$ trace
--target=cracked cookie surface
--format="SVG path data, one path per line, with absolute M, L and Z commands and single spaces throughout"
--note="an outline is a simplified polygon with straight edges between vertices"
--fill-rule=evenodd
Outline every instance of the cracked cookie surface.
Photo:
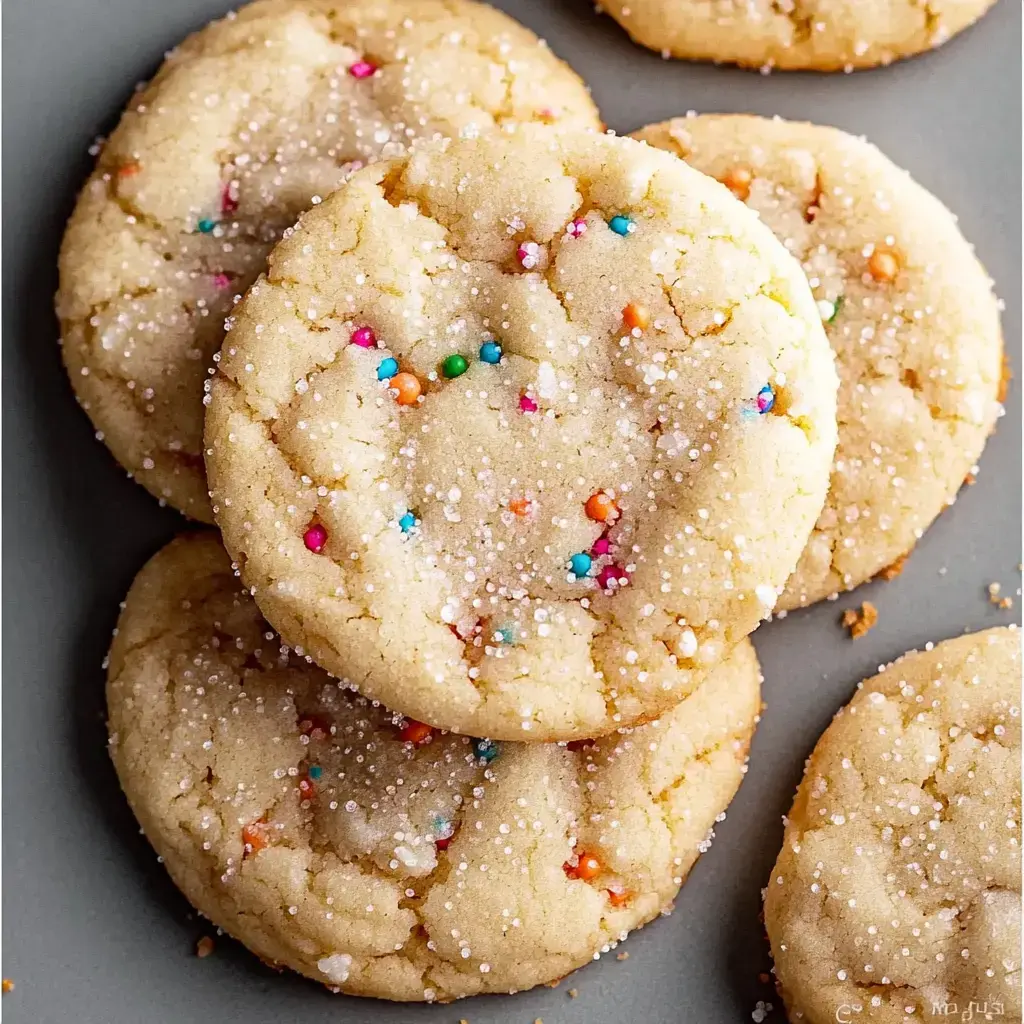
M 259 606 L 283 637 L 345 682 L 397 710 L 445 729 L 503 739 L 570 739 L 598 734 L 654 716 L 692 691 L 704 672 L 770 612 L 822 506 L 835 439 L 833 361 L 806 279 L 778 241 L 723 187 L 669 155 L 627 139 L 527 126 L 485 138 L 425 144 L 404 160 L 365 169 L 303 219 L 270 257 L 269 270 L 237 308 L 210 389 L 206 428 L 207 462 L 217 522 Z
M 734 0 L 603 0 L 601 8 L 621 24 L 635 41 L 666 56 L 737 64 L 754 68 L 809 69 L 822 71 L 849 70 L 887 64 L 897 59 L 937 47 L 981 17 L 996 0 Z
M 270 964 L 286 966 L 348 993 L 398 1000 L 445 1000 L 478 993 L 521 990 L 565 976 L 667 909 L 740 782 L 759 707 L 759 670 L 753 647 L 744 640 L 689 698 L 656 723 L 570 746 L 488 742 L 432 731 L 372 704 L 283 648 L 239 585 L 217 536 L 208 531 L 176 539 L 143 567 L 126 600 L 109 658 L 108 693 L 112 759 L 138 821 L 177 885 L 200 911 Z
M 787 822 L 783 848 L 766 891 L 765 918 L 779 983 L 792 1021 L 831 1024 L 845 1005 L 848 1020 L 901 1024 L 930 1018 L 955 1003 L 963 1013 L 987 1003 L 991 1017 L 979 1012 L 958 1019 L 1021 1021 L 1020 704 L 1020 636 L 1015 628 L 999 628 L 955 639 L 906 655 L 863 684 L 821 738 L 811 756 Z
M 519 120 L 543 120 L 597 128 L 599 118 L 582 81 L 529 31 L 490 7 L 465 0 L 262 0 L 202 29 L 173 50 L 152 82 L 138 93 L 104 147 L 68 226 L 60 257 L 60 290 L 57 297 L 65 363 L 80 402 L 118 461 L 154 495 L 196 519 L 212 521 L 202 458 L 202 383 L 223 338 L 223 317 L 262 269 L 271 246 L 311 203 L 333 191 L 355 167 L 400 153 L 416 138 L 478 132 Z
M 802 557 L 779 602 L 780 609 L 795 608 L 855 587 L 900 560 L 953 498 L 976 463 L 999 414 L 1002 344 L 998 306 L 988 276 L 946 208 L 869 143 L 833 128 L 757 117 L 703 115 L 676 119 L 639 130 L 634 136 L 675 154 L 726 184 L 754 210 L 804 267 L 836 357 L 839 374 L 838 441 L 828 498 Z

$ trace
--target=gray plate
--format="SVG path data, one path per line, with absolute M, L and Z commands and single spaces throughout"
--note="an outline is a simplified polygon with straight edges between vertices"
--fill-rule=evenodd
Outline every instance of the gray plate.
M 815 740 L 859 680 L 911 646 L 1015 619 L 987 603 L 986 585 L 997 580 L 1014 599 L 1019 585 L 1021 472 L 1020 385 L 1013 386 L 1005 418 L 987 448 L 978 478 L 925 536 L 900 579 L 857 592 L 879 605 L 881 621 L 867 637 L 852 644 L 836 620 L 853 596 L 765 626 L 754 637 L 766 673 L 766 714 L 753 745 L 751 769 L 711 850 L 696 866 L 670 918 L 654 923 L 627 941 L 628 961 L 610 956 L 559 986 L 510 997 L 486 997 L 448 1007 L 405 1006 L 337 997 L 295 976 L 276 976 L 227 938 L 202 962 L 191 954 L 204 926 L 169 882 L 134 823 L 104 752 L 103 658 L 120 602 L 138 567 L 184 523 L 123 476 L 76 407 L 59 362 L 51 300 L 61 228 L 91 162 L 86 150 L 97 133 L 109 130 L 135 82 L 152 74 L 164 50 L 226 8 L 225 0 L 9 0 L 4 13 L 3 486 L 4 974 L 17 984 L 2 1006 L 11 1024 L 176 1024 L 352 1021 L 370 1024 L 531 1022 L 539 1016 L 548 1024 L 732 1024 L 749 1019 L 759 1000 L 778 1004 L 771 985 L 758 979 L 770 964 L 759 918 L 761 893 L 781 841 L 781 819 Z M 1021 4 L 1004 0 L 974 28 L 933 54 L 858 75 L 771 75 L 665 61 L 633 45 L 610 19 L 597 16 L 583 0 L 505 0 L 500 5 L 538 32 L 587 79 L 609 125 L 620 132 L 693 109 L 770 114 L 829 123 L 866 135 L 955 210 L 1006 301 L 1005 336 L 1020 381 L 1021 181 Z

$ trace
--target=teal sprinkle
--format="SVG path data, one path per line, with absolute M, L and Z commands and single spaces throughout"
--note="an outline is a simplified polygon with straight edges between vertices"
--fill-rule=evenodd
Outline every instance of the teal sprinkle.
M 407 533 L 415 526 L 416 518 L 414 513 L 408 510 L 398 521 L 398 525 L 403 533 Z
M 200 219 L 197 225 L 198 229 L 201 233 L 208 234 L 212 232 L 216 226 L 216 221 L 208 218 Z
M 497 633 L 500 638 L 502 643 L 509 645 L 514 645 L 516 636 L 515 635 L 515 626 L 503 626 L 497 630 Z
M 608 222 L 609 228 L 615 233 L 621 236 L 626 236 L 635 231 L 636 227 L 633 221 L 627 216 L 619 214 L 612 217 Z
M 473 747 L 475 756 L 485 764 L 490 764 L 499 754 L 499 745 L 490 739 L 479 739 L 474 741 Z
M 377 370 L 377 380 L 382 381 L 387 380 L 396 375 L 399 369 L 399 364 L 394 358 L 388 357 L 381 361 Z
M 308 769 L 308 775 L 311 780 L 316 781 L 321 778 L 323 771 L 322 767 L 318 765 L 311 765 Z
M 570 563 L 570 569 L 577 579 L 587 576 L 591 568 L 592 560 L 589 554 L 585 553 L 578 553 L 571 556 Z
M 502 355 L 502 349 L 500 345 L 493 341 L 487 341 L 480 347 L 479 356 L 482 362 L 494 365 L 500 362 Z

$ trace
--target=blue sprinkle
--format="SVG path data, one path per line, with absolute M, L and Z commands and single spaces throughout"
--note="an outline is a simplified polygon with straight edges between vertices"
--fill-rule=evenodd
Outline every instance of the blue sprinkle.
M 208 234 L 212 232 L 216 226 L 216 221 L 208 218 L 205 218 L 198 221 L 197 228 L 201 233 Z
M 491 762 L 498 756 L 499 750 L 498 744 L 491 740 L 487 739 L 479 739 L 474 741 L 473 747 L 475 756 L 481 761 L 487 765 Z
M 377 380 L 384 381 L 389 379 L 397 374 L 399 369 L 399 363 L 393 358 L 388 357 L 382 360 L 377 369 Z
M 625 236 L 635 231 L 637 227 L 629 217 L 620 214 L 612 217 L 608 222 L 609 228 L 615 233 L 621 236 Z
M 573 574 L 579 579 L 587 576 L 591 568 L 592 562 L 591 556 L 586 553 L 578 553 L 571 556 L 570 563 L 570 568 Z
M 480 347 L 479 356 L 481 361 L 488 364 L 495 364 L 499 363 L 502 356 L 502 347 L 497 343 L 493 341 L 487 341 Z
M 321 766 L 317 765 L 311 765 L 308 769 L 308 775 L 311 780 L 316 781 L 321 778 L 323 770 Z
M 416 520 L 415 514 L 409 510 L 398 520 L 398 524 L 403 533 L 407 533 L 414 527 Z
M 769 412 L 773 409 L 775 402 L 775 394 L 770 385 L 766 385 L 757 393 L 756 404 L 758 413 L 765 414 Z
M 500 637 L 503 644 L 513 645 L 515 642 L 516 631 L 514 626 L 505 626 L 500 628 L 496 632 Z

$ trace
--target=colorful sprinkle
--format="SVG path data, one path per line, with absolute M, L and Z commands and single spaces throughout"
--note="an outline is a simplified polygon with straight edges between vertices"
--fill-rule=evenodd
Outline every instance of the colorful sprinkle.
M 452 840 L 452 835 L 447 837 L 440 837 L 435 839 L 435 846 L 438 851 L 443 851 L 448 848 Z
M 303 541 L 307 549 L 313 553 L 317 554 L 321 553 L 328 539 L 328 532 L 322 524 L 316 523 L 307 528 L 303 535 Z
M 630 303 L 622 310 L 622 316 L 625 326 L 631 330 L 638 329 L 642 331 L 648 327 L 650 323 L 650 314 L 648 309 L 643 305 L 634 303 Z
M 609 228 L 615 233 L 621 236 L 626 236 L 636 231 L 636 224 L 627 216 L 619 214 L 612 217 L 608 222 Z
M 576 864 L 569 860 L 563 864 L 563 869 L 568 877 L 588 881 L 597 877 L 603 871 L 603 866 L 600 860 L 592 854 L 583 851 L 575 858 Z
M 229 289 L 231 286 L 231 278 L 226 274 L 222 273 L 218 273 L 213 276 L 213 281 L 214 287 L 221 291 Z
M 604 492 L 597 492 L 590 496 L 585 504 L 586 515 L 591 519 L 598 522 L 606 522 L 613 521 L 618 515 L 618 509 L 612 497 Z
M 438 813 L 432 816 L 431 825 L 435 838 L 435 844 L 438 850 L 443 850 L 448 847 L 455 832 L 455 824 Z
M 348 69 L 349 73 L 353 78 L 362 79 L 372 76 L 378 70 L 378 66 L 364 59 L 360 59 L 353 63 Z
M 315 796 L 316 792 L 316 788 L 313 782 L 307 777 L 299 780 L 298 786 L 300 801 L 312 800 Z
M 724 185 L 740 200 L 745 201 L 749 196 L 754 176 L 751 168 L 744 164 L 733 166 L 719 181 Z
M 775 404 L 775 393 L 769 384 L 761 388 L 756 397 L 756 405 L 759 414 L 765 414 L 770 412 L 773 408 Z
M 516 638 L 516 630 L 514 626 L 506 625 L 499 628 L 496 632 L 496 637 L 500 643 L 508 645 L 514 645 Z
M 531 510 L 532 502 L 526 498 L 516 498 L 509 501 L 509 510 L 518 517 L 524 517 L 528 515 Z
M 592 560 L 589 554 L 580 552 L 571 556 L 570 561 L 570 569 L 577 579 L 582 578 L 587 576 L 592 566 Z
M 606 892 L 613 907 L 620 908 L 628 904 L 632 897 L 632 893 L 627 890 L 619 888 L 607 888 Z
M 876 248 L 868 260 L 868 270 L 873 279 L 880 283 L 892 283 L 898 275 L 900 270 L 900 264 L 894 252 L 885 248 Z
M 323 768 L 318 765 L 311 765 L 308 769 L 309 778 L 317 782 L 322 776 Z
M 227 214 L 234 213 L 238 208 L 238 201 L 235 183 L 231 182 L 227 182 L 222 189 L 221 204 L 222 211 Z
M 416 376 L 407 372 L 400 372 L 391 378 L 390 390 L 394 391 L 397 403 L 403 406 L 414 405 L 422 393 L 422 386 Z
M 245 826 L 242 830 L 243 858 L 256 854 L 268 846 L 268 840 L 266 834 L 266 823 L 260 819 Z
M 442 363 L 442 372 L 444 377 L 448 379 L 453 379 L 459 377 L 467 371 L 468 367 L 468 362 L 462 355 L 457 353 L 448 356 Z
M 829 324 L 835 321 L 844 303 L 844 295 L 839 295 L 834 302 L 832 314 L 824 321 Z
M 611 564 L 602 568 L 597 577 L 597 582 L 600 589 L 604 591 L 610 590 L 616 587 L 620 588 L 628 583 L 628 576 L 621 566 Z
M 538 118 L 542 123 L 550 125 L 556 122 L 557 116 L 551 108 L 547 107 L 540 109 L 537 113 Z
M 585 234 L 588 228 L 586 221 L 582 218 L 576 218 L 567 226 L 567 234 L 573 238 L 578 238 Z
M 497 743 L 489 739 L 478 739 L 473 742 L 474 756 L 485 764 L 490 764 L 498 755 L 499 751 L 499 747 Z
M 432 738 L 433 730 L 430 726 L 418 721 L 412 720 L 407 720 L 400 733 L 400 737 L 403 742 L 410 742 L 417 746 L 422 745 Z
M 517 250 L 517 258 L 522 266 L 527 270 L 532 269 L 537 266 L 540 258 L 540 248 L 537 242 L 531 241 L 521 243 Z
M 216 221 L 209 218 L 203 218 L 197 222 L 197 227 L 200 232 L 206 234 L 212 233 L 216 226 Z
M 600 536 L 594 543 L 591 549 L 591 555 L 595 557 L 600 557 L 608 554 L 611 549 L 611 542 L 607 536 Z
M 403 533 L 407 533 L 412 530 L 416 523 L 416 515 L 411 511 L 407 511 L 398 519 L 398 525 Z
M 382 381 L 389 380 L 397 374 L 399 370 L 399 364 L 394 358 L 388 357 L 381 361 L 377 370 L 377 377 L 378 381 Z
M 119 177 L 124 178 L 130 177 L 136 175 L 141 170 L 141 166 L 138 162 L 132 161 L 123 164 L 118 168 L 117 173 Z
M 534 413 L 538 411 L 538 404 L 526 394 L 521 394 L 519 401 L 519 408 L 522 413 Z
M 501 345 L 493 341 L 488 341 L 481 345 L 479 352 L 479 357 L 482 362 L 493 365 L 500 362 L 502 355 L 502 349 Z
M 359 347 L 367 348 L 376 347 L 377 341 L 375 333 L 371 327 L 367 326 L 363 326 L 353 331 L 349 342 Z

